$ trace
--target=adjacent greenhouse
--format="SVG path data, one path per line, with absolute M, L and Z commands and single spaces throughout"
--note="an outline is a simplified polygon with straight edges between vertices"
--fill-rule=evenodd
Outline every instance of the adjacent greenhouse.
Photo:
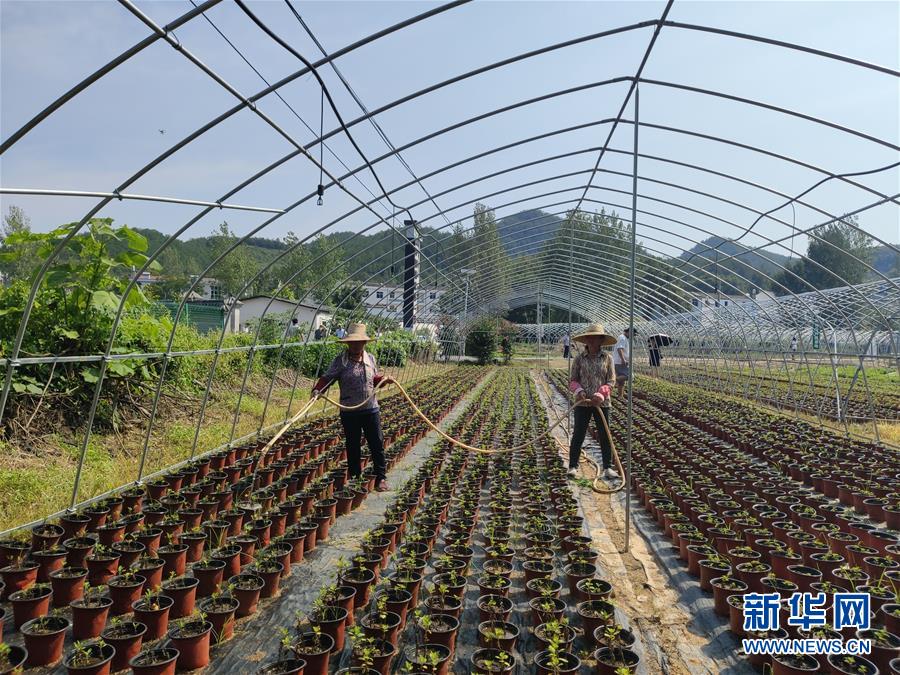
M 29 3 L 3 2 L 2 202 L 5 222 L 0 250 L 0 670 L 252 673 L 585 673 L 900 673 L 900 96 L 900 7 L 895 3 L 319 3 L 222 1 L 179 3 Z M 868 640 L 866 653 L 752 654 L 742 638 Z M 842 623 L 840 604 L 856 593 L 869 604 Z

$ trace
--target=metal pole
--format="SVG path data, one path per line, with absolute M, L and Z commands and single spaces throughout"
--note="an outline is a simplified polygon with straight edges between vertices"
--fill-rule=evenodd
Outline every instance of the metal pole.
M 460 348 L 459 361 L 461 362 L 465 354 L 465 337 L 463 333 L 463 323 L 466 319 L 468 311 L 468 295 L 470 274 L 466 274 L 465 281 L 464 304 L 463 316 L 459 326 L 460 334 Z
M 633 374 L 635 299 L 636 268 L 635 264 L 636 256 L 636 237 L 638 158 L 639 126 L 639 87 L 636 83 L 634 94 L 634 128 L 633 181 L 631 224 L 632 235 L 630 263 L 629 318 L 629 341 L 627 393 L 626 450 L 625 481 L 625 526 L 624 545 L 625 551 L 629 551 L 630 543 L 631 509 L 631 485 L 633 408 Z
M 539 283 L 538 289 L 536 311 L 537 335 L 537 360 L 540 361 L 541 355 L 542 330 L 541 329 L 541 287 Z

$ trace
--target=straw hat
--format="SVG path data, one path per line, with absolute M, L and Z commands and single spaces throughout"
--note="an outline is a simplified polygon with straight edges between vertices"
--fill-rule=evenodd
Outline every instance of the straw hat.
M 362 323 L 350 323 L 346 336 L 338 340 L 341 342 L 368 342 L 375 339 L 370 337 L 366 334 L 366 324 Z
M 617 340 L 615 337 L 605 332 L 605 329 L 603 325 L 599 323 L 595 323 L 588 326 L 586 330 L 574 336 L 573 339 L 580 342 L 585 342 L 588 337 L 597 337 L 601 338 L 601 346 L 609 346 L 615 344 Z

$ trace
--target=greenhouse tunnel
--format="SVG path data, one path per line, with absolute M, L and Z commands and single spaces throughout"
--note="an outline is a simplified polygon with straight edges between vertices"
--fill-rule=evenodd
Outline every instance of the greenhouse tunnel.
M 741 651 L 740 592 L 812 590 L 781 553 L 819 575 L 813 581 L 871 593 L 880 673 L 900 672 L 900 4 L 836 3 L 2 2 L 2 242 L 0 242 L 0 634 L 32 668 L 61 673 L 79 652 L 67 632 L 63 651 L 41 662 L 17 615 L 14 593 L 53 581 L 53 606 L 77 629 L 52 571 L 77 567 L 78 537 L 115 550 L 113 543 L 143 541 L 158 523 L 168 554 L 190 541 L 188 566 L 165 560 L 170 588 L 228 548 L 215 523 L 228 522 L 230 538 L 251 532 L 250 577 L 275 561 L 275 549 L 339 501 L 317 546 L 281 561 L 280 589 L 233 625 L 233 638 L 214 633 L 207 672 L 296 672 L 283 664 L 302 653 L 313 672 L 751 673 L 762 661 Z M 372 596 L 395 588 L 432 515 L 442 538 L 432 533 L 422 567 L 424 616 L 443 615 L 440 565 L 470 545 L 454 643 L 423 658 L 438 634 L 410 602 L 394 655 L 373 665 L 362 646 L 376 643 L 348 627 L 346 644 L 314 671 L 309 618 L 326 604 L 319 589 L 353 571 L 412 499 L 378 568 Z M 378 491 L 370 461 L 361 479 L 348 474 L 344 427 L 332 401 L 311 391 L 361 322 L 372 339 L 367 349 L 391 380 L 378 390 L 388 456 L 387 492 Z M 628 343 L 630 368 L 611 386 L 608 428 L 592 422 L 578 470 L 566 476 L 575 416 L 573 363 L 584 363 L 580 334 L 598 331 Z M 511 647 L 479 626 L 484 577 L 510 553 Z M 557 591 L 532 595 L 529 552 L 547 544 Z M 532 621 L 533 597 L 556 597 L 572 625 Z M 595 595 L 575 585 L 578 564 L 613 590 Z M 612 630 L 589 631 L 599 620 L 583 604 L 607 603 Z M 180 644 L 174 620 L 144 650 Z M 736 584 L 723 591 L 700 572 L 696 558 Z M 605 475 L 601 448 L 609 439 L 616 461 Z M 252 528 L 282 516 L 278 536 Z M 823 673 L 840 665 L 812 656 Z M 564 664 L 548 665 L 547 653 L 562 653 Z

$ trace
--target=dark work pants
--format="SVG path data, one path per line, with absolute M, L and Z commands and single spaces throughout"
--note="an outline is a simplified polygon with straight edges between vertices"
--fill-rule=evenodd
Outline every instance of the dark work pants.
M 386 466 L 384 450 L 384 442 L 380 416 L 380 410 L 374 410 L 340 412 L 340 418 L 345 432 L 348 464 L 348 472 L 351 478 L 361 475 L 361 438 L 364 433 L 371 455 L 376 481 L 386 478 Z
M 579 406 L 574 408 L 574 423 L 569 453 L 569 468 L 577 468 L 581 453 L 581 450 L 591 418 L 593 418 L 598 431 L 598 436 L 601 447 L 603 469 L 610 468 L 611 464 L 611 445 L 597 407 Z M 608 424 L 609 418 L 609 407 L 602 407 L 601 410 Z

